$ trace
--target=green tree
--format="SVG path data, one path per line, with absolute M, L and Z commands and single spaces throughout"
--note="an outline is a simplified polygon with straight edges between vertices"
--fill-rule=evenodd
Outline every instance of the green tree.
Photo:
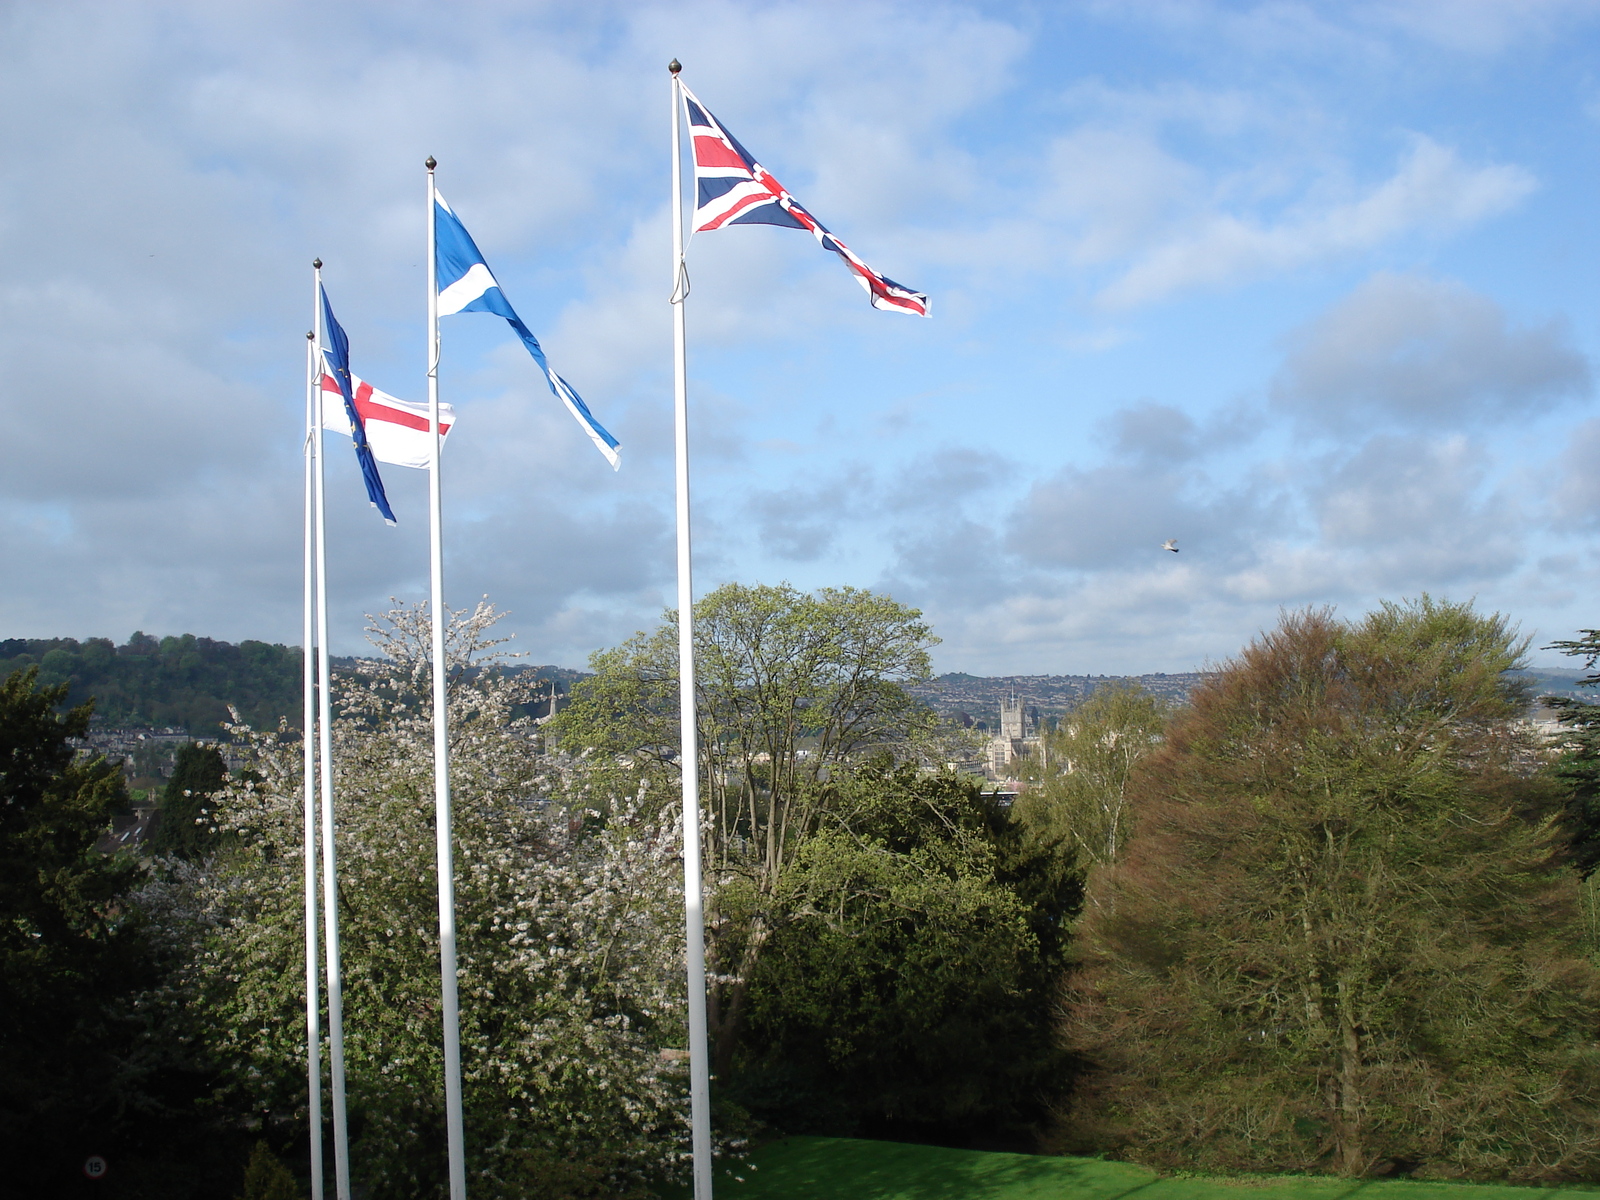
M 1600 866 L 1600 704 L 1563 696 L 1548 696 L 1543 702 L 1556 710 L 1563 729 L 1559 740 L 1560 752 L 1550 771 L 1566 791 L 1566 823 L 1576 864 L 1587 878 Z M 1584 668 L 1593 673 L 1600 658 L 1600 630 L 1580 630 L 1578 639 L 1554 641 L 1549 647 L 1584 660 Z M 1600 685 L 1600 674 L 1591 674 L 1578 682 L 1579 687 L 1592 688 Z
M 257 1141 L 245 1170 L 243 1191 L 238 1200 L 299 1200 L 303 1194 L 291 1173 L 272 1152 L 265 1141 Z
M 1030 760 L 1027 787 L 1016 804 L 1018 820 L 1048 841 L 1061 841 L 1071 846 L 1078 862 L 1104 865 L 1115 861 L 1128 835 L 1128 784 L 1136 764 L 1159 744 L 1170 710 L 1166 702 L 1132 683 L 1100 686 L 1053 731 L 1044 736 L 1041 752 Z
M 35 1195 L 51 1194 L 113 1129 L 123 1055 L 133 1035 L 111 1010 L 145 976 L 138 925 L 122 901 L 139 870 L 131 857 L 98 854 L 94 844 L 127 800 L 120 771 L 101 758 L 76 762 L 72 740 L 86 733 L 93 707 L 88 703 L 58 714 L 66 687 L 38 687 L 38 669 L 30 668 L 0 681 L 0 1144 L 14 1149 L 6 1170 L 11 1182 Z
M 495 614 L 482 605 L 450 628 L 452 761 L 462 1047 L 471 1192 L 485 1198 L 632 1194 L 646 1174 L 670 1173 L 680 1160 L 686 1090 L 680 1069 L 659 1052 L 683 1044 L 681 930 L 673 825 L 619 810 L 610 819 L 560 804 L 561 782 L 545 774 L 532 750 L 533 729 L 512 716 L 526 689 L 493 670 L 469 669 L 494 643 L 486 636 Z M 342 683 L 333 730 L 346 1045 L 354 1175 L 373 1198 L 442 1196 L 446 1191 L 429 661 L 430 629 L 425 610 L 395 611 L 373 633 L 385 657 Z M 219 1097 L 286 1144 L 306 1136 L 303 946 L 301 744 L 288 730 L 240 731 L 240 747 L 252 760 L 217 796 L 216 818 L 228 835 L 213 856 L 179 868 L 145 898 L 188 965 L 165 999 L 220 1064 Z
M 971 780 L 878 762 L 864 764 L 844 778 L 819 832 L 798 847 L 774 902 L 782 915 L 752 975 L 749 1028 L 733 1091 L 756 1115 L 789 1131 L 968 1140 L 976 1136 L 1015 1136 L 1041 1117 L 1052 1094 L 1060 1091 L 1066 1065 L 1054 1042 L 1053 1017 L 1067 924 L 1077 910 L 1082 891 L 1073 864 L 1029 839 L 1005 807 Z
M 189 634 L 157 640 L 137 631 L 120 648 L 107 638 L 0 639 L 0 678 L 31 666 L 40 666 L 40 681 L 51 686 L 67 684 L 66 704 L 75 705 L 94 695 L 96 720 L 101 723 L 186 727 L 194 736 L 215 737 L 229 720 L 229 707 L 236 708 L 247 722 L 269 728 L 285 715 L 296 724 L 300 707 L 300 649 L 247 640 L 237 645 Z
M 213 798 L 224 788 L 227 776 L 226 762 L 217 747 L 190 742 L 180 747 L 175 759 L 174 770 L 163 791 L 155 831 L 150 844 L 153 852 L 173 854 L 191 860 L 202 856 L 217 843 L 210 810 Z
M 1600 1162 L 1600 1068 L 1593 1034 L 1600 1017 L 1600 975 L 1579 953 L 1578 877 L 1563 864 L 1553 791 L 1530 768 L 1533 747 L 1518 725 L 1527 697 L 1511 676 L 1526 647 L 1503 618 L 1425 597 L 1344 624 L 1322 611 L 1291 614 L 1194 691 L 1163 746 L 1140 766 L 1131 792 L 1137 820 L 1121 861 L 1091 877 L 1066 1036 L 1098 1069 L 1077 1097 L 1072 1139 L 1158 1163 L 1226 1169 L 1418 1170 L 1421 1174 L 1550 1179 L 1589 1175 Z
M 906 744 L 933 727 L 935 719 L 903 686 L 929 677 L 928 649 L 937 642 L 918 612 L 870 590 L 824 588 L 808 594 L 791 587 L 728 584 L 696 604 L 696 706 L 704 808 L 710 819 L 704 848 L 707 876 L 717 882 L 707 910 L 712 987 L 708 1005 L 719 1074 L 731 1068 L 744 1016 L 749 980 L 774 921 L 773 900 L 797 849 L 815 832 L 833 793 L 832 779 L 868 751 Z M 594 675 L 573 688 L 573 702 L 552 725 L 563 749 L 590 755 L 592 788 L 613 795 L 652 794 L 669 807 L 678 785 L 677 621 L 670 611 L 659 628 L 591 658 Z

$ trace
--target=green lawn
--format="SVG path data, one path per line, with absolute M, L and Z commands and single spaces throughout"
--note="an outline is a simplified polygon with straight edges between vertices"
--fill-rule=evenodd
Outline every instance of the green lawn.
M 1591 1189 L 1531 1189 L 1499 1185 L 1444 1184 L 1394 1180 L 1353 1181 L 1335 1178 L 1266 1176 L 1250 1179 L 1160 1178 L 1136 1166 L 1100 1160 L 967 1151 L 910 1144 L 816 1137 L 791 1137 L 763 1145 L 743 1162 L 718 1163 L 714 1187 L 719 1200 L 1033 1200 L 1285 1200 L 1461 1200 L 1543 1200 L 1563 1194 L 1596 1200 Z M 685 1190 L 668 1194 L 675 1199 L 691 1194 Z

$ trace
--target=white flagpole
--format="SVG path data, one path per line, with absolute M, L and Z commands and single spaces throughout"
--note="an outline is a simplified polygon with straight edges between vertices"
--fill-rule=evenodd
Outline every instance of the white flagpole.
M 317 465 L 315 484 L 316 550 L 316 611 L 319 681 L 319 738 L 321 769 L 321 821 L 324 929 L 325 933 L 330 1064 L 337 1200 L 350 1200 L 350 1178 L 342 1008 L 342 970 L 338 921 L 334 821 L 333 757 L 331 731 L 331 674 L 328 629 L 325 532 L 325 467 L 323 422 L 314 422 L 313 440 Z M 317 332 L 322 332 L 320 259 L 314 261 L 317 296 Z
M 456 928 L 455 916 L 445 640 L 447 615 L 443 597 L 441 449 L 438 373 L 440 349 L 436 252 L 436 222 L 435 159 L 427 158 L 428 230 L 427 265 L 429 333 L 428 372 L 431 444 L 429 483 L 430 507 L 431 601 L 436 853 L 439 918 L 446 1117 L 451 1200 L 466 1200 L 466 1187 L 459 1037 Z
M 687 296 L 683 233 L 680 64 L 674 59 L 670 65 L 672 118 L 672 201 L 674 352 L 674 382 L 678 607 L 683 850 L 688 1014 L 690 1044 L 691 1122 L 695 1200 L 713 1200 L 703 906 L 694 661 L 693 604 L 688 443 L 685 302 Z
M 308 1066 L 308 1112 L 312 1200 L 323 1200 L 323 1138 L 321 1108 L 321 1057 L 319 1003 L 319 969 L 317 940 L 316 721 L 314 660 L 314 471 L 315 467 L 314 430 L 319 422 L 319 373 L 315 368 L 316 345 L 314 332 L 307 332 L 307 384 L 305 445 L 303 661 L 303 728 L 304 870 L 306 958 L 306 1011 Z

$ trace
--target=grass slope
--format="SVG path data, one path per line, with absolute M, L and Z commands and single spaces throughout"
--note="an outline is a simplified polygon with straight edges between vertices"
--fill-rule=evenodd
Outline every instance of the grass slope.
M 1334 1177 L 1162 1178 L 1131 1164 L 1096 1160 L 968 1151 L 920 1145 L 818 1137 L 790 1137 L 761 1146 L 744 1162 L 718 1163 L 714 1183 L 718 1200 L 1125 1200 L 1387 1200 L 1541 1200 L 1563 1194 L 1595 1200 L 1596 1192 L 1585 1188 L 1532 1189 L 1512 1186 L 1417 1182 L 1406 1180 L 1351 1180 Z M 691 1195 L 687 1189 L 665 1193 L 672 1200 Z

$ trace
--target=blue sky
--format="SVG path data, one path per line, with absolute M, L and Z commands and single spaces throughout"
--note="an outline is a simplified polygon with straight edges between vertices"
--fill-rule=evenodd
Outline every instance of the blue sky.
M 873 311 L 841 265 L 804 234 L 760 226 L 697 236 L 691 245 L 690 366 L 699 591 L 729 580 L 877 587 L 925 610 L 941 637 L 937 669 L 997 673 L 1177 671 L 1227 656 L 1285 607 L 1331 604 L 1346 612 L 1427 590 L 1509 613 L 1538 644 L 1600 622 L 1600 419 L 1595 400 L 1600 7 L 1596 2 L 1121 3 L 11 4 L 0 13 L 3 284 L 0 631 L 9 636 L 195 633 L 298 640 L 299 449 L 310 258 L 319 256 L 359 374 L 399 396 L 423 397 L 425 156 L 524 318 L 624 447 L 623 471 L 609 471 L 496 318 L 447 318 L 442 390 L 461 415 L 446 464 L 449 601 L 491 596 L 534 660 L 572 663 L 648 624 L 672 598 L 667 59 L 738 138 L 872 266 L 933 296 L 932 321 Z M 358 649 L 364 613 L 426 594 L 425 476 L 387 469 L 401 525 L 387 529 L 364 503 L 353 459 L 334 457 L 330 546 L 336 647 Z

